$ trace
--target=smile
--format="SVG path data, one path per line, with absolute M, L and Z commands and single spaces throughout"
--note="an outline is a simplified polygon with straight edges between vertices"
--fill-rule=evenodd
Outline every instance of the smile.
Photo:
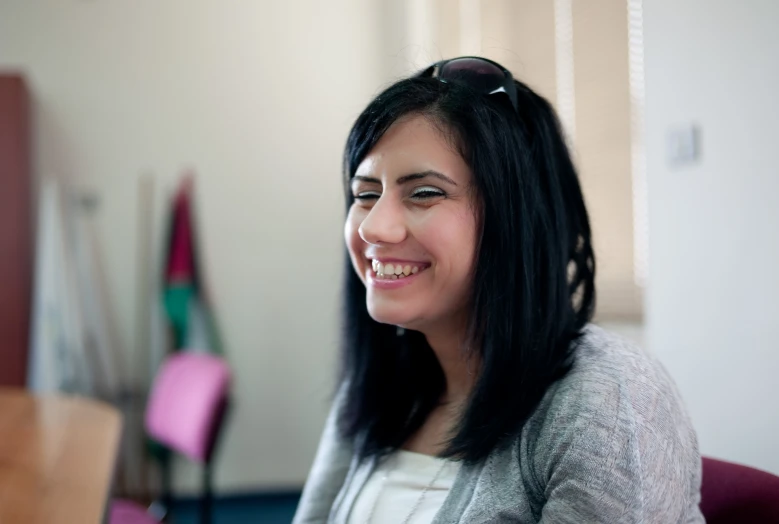
M 400 280 L 416 274 L 427 268 L 427 264 L 411 263 L 405 263 L 401 261 L 383 263 L 379 260 L 371 259 L 373 275 L 377 280 Z

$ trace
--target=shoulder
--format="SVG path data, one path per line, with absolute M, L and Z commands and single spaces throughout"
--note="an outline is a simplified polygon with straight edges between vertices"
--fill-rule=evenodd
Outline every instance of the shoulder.
M 578 417 L 597 419 L 612 419 L 619 414 L 636 419 L 636 423 L 648 423 L 656 416 L 675 416 L 686 417 L 683 404 L 673 381 L 662 364 L 653 356 L 635 344 L 619 336 L 594 325 L 588 325 L 577 342 L 572 367 L 568 373 L 550 388 L 542 403 L 543 408 L 570 411 Z
M 536 485 L 542 493 L 581 482 L 598 492 L 619 495 L 628 506 L 638 504 L 637 500 L 629 500 L 631 492 L 641 494 L 640 505 L 647 510 L 652 506 L 662 507 L 664 500 L 676 500 L 678 510 L 695 499 L 700 483 L 700 458 L 695 434 L 683 403 L 671 378 L 658 360 L 631 342 L 595 326 L 588 326 L 577 342 L 573 365 L 568 374 L 551 386 L 523 430 L 520 448 L 524 460 L 531 464 Z M 679 493 L 669 494 L 667 489 L 657 489 L 655 485 L 673 486 Z
M 581 435 L 584 430 L 594 431 L 599 427 L 605 439 L 607 435 L 628 431 L 639 432 L 645 429 L 653 430 L 656 424 L 665 427 L 669 424 L 689 426 L 687 414 L 674 382 L 657 359 L 630 341 L 594 325 L 588 325 L 575 343 L 572 366 L 566 375 L 551 385 L 525 426 L 523 436 L 533 443 L 540 438 L 543 445 L 549 437 L 555 441 Z
M 595 326 L 588 326 L 577 342 L 573 365 L 568 374 L 551 386 L 524 428 L 518 451 L 524 478 L 531 479 L 537 498 L 544 502 L 544 516 L 555 522 L 569 522 L 563 516 L 577 515 L 579 522 L 597 520 L 607 522 L 679 522 L 696 516 L 700 490 L 700 458 L 696 436 L 673 381 L 658 360 L 632 343 Z M 612 513 L 606 518 L 601 500 L 608 496 Z
M 346 479 L 354 452 L 353 443 L 341 436 L 338 427 L 338 416 L 345 397 L 348 384 L 343 382 L 339 387 L 334 397 L 311 469 L 308 476 L 293 520 L 294 524 L 301 524 L 305 522 L 325 522 L 338 495 Z

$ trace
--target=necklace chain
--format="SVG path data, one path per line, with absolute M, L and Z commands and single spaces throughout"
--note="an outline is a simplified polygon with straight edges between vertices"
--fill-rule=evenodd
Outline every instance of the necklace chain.
M 431 490 L 443 471 L 448 461 L 444 461 L 436 473 L 431 480 L 425 487 L 407 516 L 402 522 L 402 524 L 408 524 L 421 505 L 427 493 Z M 381 485 L 374 500 L 374 501 L 365 524 L 370 524 L 372 521 L 382 492 L 389 476 L 397 466 L 394 466 L 392 469 L 384 474 Z

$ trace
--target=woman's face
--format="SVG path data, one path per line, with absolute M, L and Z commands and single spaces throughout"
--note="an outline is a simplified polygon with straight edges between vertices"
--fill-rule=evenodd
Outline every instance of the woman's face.
M 379 322 L 396 325 L 424 332 L 433 326 L 447 328 L 451 323 L 464 321 L 470 294 L 477 239 L 477 222 L 471 171 L 465 162 L 429 120 L 415 114 L 395 122 L 357 168 L 351 187 L 355 200 L 349 211 L 345 226 L 345 238 L 354 268 L 367 288 L 367 308 L 372 318 Z

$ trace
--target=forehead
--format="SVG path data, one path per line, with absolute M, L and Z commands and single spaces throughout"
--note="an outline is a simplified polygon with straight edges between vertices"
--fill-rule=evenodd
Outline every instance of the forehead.
M 398 119 L 386 132 L 357 168 L 355 175 L 378 177 L 397 177 L 417 172 L 432 170 L 444 173 L 455 179 L 456 182 L 468 182 L 472 173 L 465 162 L 441 130 L 425 116 L 414 115 Z

